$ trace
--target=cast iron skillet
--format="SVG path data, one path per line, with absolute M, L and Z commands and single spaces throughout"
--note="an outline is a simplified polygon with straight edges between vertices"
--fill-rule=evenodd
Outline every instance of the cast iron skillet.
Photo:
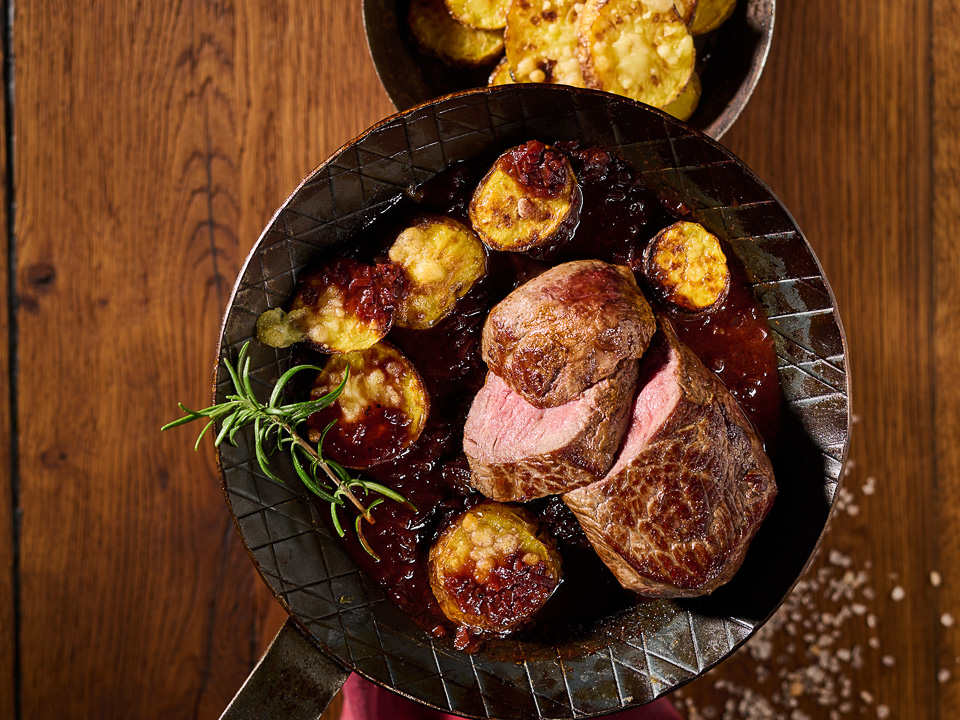
M 703 90 L 700 104 L 688 124 L 718 140 L 732 125 L 746 105 L 763 70 L 772 39 L 775 13 L 775 0 L 740 0 L 732 16 L 717 30 L 697 38 L 697 71 L 702 80 Z M 381 83 L 396 108 L 403 110 L 444 94 L 486 85 L 492 66 L 473 71 L 451 67 L 420 52 L 407 27 L 408 0 L 363 0 L 365 28 L 368 46 Z
M 256 568 L 291 618 L 224 717 L 316 718 L 351 670 L 426 705 L 474 718 L 575 718 L 596 716 L 643 704 L 693 679 L 733 652 L 772 614 L 792 588 L 818 546 L 833 505 L 847 451 L 849 408 L 845 341 L 831 289 L 814 254 L 787 210 L 754 174 L 722 146 L 660 112 L 614 95 L 557 86 L 516 85 L 454 94 L 392 116 L 343 147 L 305 179 L 273 217 L 243 266 L 222 326 L 215 398 L 222 402 L 230 384 L 221 360 L 235 358 L 242 344 L 255 337 L 255 321 L 263 310 L 288 303 L 299 270 L 365 239 L 361 231 L 403 195 L 456 162 L 493 154 L 530 139 L 579 141 L 616 150 L 660 192 L 684 202 L 707 228 L 727 239 L 747 269 L 755 293 L 766 309 L 775 341 L 784 400 L 782 439 L 775 467 L 780 494 L 736 578 L 706 599 L 650 601 L 566 633 L 549 643 L 511 639 L 490 643 L 472 656 L 453 649 L 450 639 L 434 639 L 401 611 L 354 566 L 325 527 L 292 469 L 280 485 L 260 474 L 248 433 L 236 447 L 221 445 L 219 464 L 225 497 Z M 252 375 L 265 394 L 290 362 L 290 354 L 252 343 Z

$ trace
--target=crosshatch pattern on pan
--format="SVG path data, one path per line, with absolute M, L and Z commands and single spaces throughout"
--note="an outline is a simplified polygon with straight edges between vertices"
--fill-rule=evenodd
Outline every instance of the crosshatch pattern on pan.
M 776 468 L 781 495 L 736 578 L 707 599 L 648 602 L 547 649 L 510 638 L 472 655 L 455 650 L 449 640 L 435 640 L 394 606 L 380 589 L 359 572 L 326 529 L 292 470 L 285 485 L 264 477 L 255 463 L 250 434 L 240 433 L 238 447 L 222 446 L 219 456 L 224 492 L 244 541 L 262 577 L 293 617 L 325 648 L 362 675 L 430 706 L 475 718 L 575 718 L 597 716 L 641 704 L 686 683 L 731 653 L 771 615 L 796 581 L 820 541 L 839 481 L 847 447 L 849 411 L 845 342 L 831 292 L 819 264 L 790 215 L 756 176 L 720 145 L 645 106 L 590 91 L 527 85 L 464 93 L 391 117 L 342 149 L 306 179 L 273 218 L 245 264 L 223 323 L 219 357 L 234 359 L 244 343 L 255 336 L 255 320 L 262 310 L 287 303 L 298 272 L 308 263 L 335 252 L 407 192 L 455 162 L 485 156 L 532 138 L 551 140 L 576 139 L 616 150 L 661 191 L 683 197 L 697 219 L 727 239 L 744 263 L 774 332 L 784 399 L 783 443 Z M 251 344 L 251 376 L 264 395 L 289 364 L 288 352 Z M 230 391 L 222 362 L 215 381 L 217 402 Z

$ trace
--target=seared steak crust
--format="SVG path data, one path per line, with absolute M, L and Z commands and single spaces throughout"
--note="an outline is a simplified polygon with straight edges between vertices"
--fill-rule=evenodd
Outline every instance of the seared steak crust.
M 557 265 L 519 287 L 491 310 L 484 327 L 482 341 L 483 357 L 489 368 L 527 401 L 540 408 L 556 407 L 565 404 L 613 372 L 623 359 L 641 357 L 656 329 L 653 313 L 629 268 L 592 260 L 582 260 Z
M 759 439 L 728 390 L 676 336 L 667 321 L 660 319 L 661 330 L 641 364 L 640 387 L 626 440 L 614 467 L 602 480 L 563 495 L 597 552 L 624 587 L 654 598 L 707 595 L 730 579 L 739 567 L 752 538 L 771 507 L 777 492 L 772 468 Z
M 488 497 L 500 501 L 524 501 L 552 494 L 559 494 L 597 480 L 610 468 L 627 426 L 632 396 L 636 385 L 638 362 L 634 360 L 621 361 L 615 372 L 563 406 L 549 409 L 536 408 L 515 393 L 495 374 L 489 373 L 485 384 L 475 398 L 464 428 L 464 450 L 470 464 L 473 487 Z

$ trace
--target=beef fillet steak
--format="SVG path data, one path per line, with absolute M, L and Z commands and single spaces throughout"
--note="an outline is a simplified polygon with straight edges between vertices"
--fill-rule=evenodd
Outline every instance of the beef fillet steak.
M 668 321 L 658 317 L 660 330 L 641 362 L 638 393 L 632 409 L 629 429 L 615 464 L 603 479 L 565 494 L 562 499 L 571 508 L 598 554 L 624 587 L 651 597 L 683 597 L 709 594 L 732 577 L 741 564 L 749 544 L 772 505 L 777 491 L 771 465 L 754 430 L 723 383 L 710 372 L 689 348 L 680 343 Z
M 623 360 L 614 372 L 572 400 L 558 407 L 542 409 L 530 404 L 494 373 L 488 373 L 485 384 L 475 398 L 465 424 L 463 446 L 470 465 L 473 487 L 488 497 L 500 501 L 524 501 L 552 494 L 559 494 L 600 479 L 611 466 L 626 429 L 637 377 L 638 360 Z
M 528 402 L 540 408 L 557 407 L 571 401 L 592 385 L 613 373 L 623 359 L 636 359 L 641 357 L 656 329 L 651 307 L 641 293 L 629 268 L 590 259 L 557 265 L 519 287 L 491 310 L 483 329 L 482 352 L 488 368 Z

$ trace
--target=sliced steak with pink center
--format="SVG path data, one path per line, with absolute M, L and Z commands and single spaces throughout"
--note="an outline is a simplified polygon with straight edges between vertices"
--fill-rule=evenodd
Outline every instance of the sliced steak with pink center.
M 680 597 L 706 595 L 728 581 L 737 571 L 755 534 L 772 505 L 777 491 L 771 466 L 758 436 L 723 383 L 678 339 L 668 321 L 659 318 L 660 330 L 641 362 L 638 393 L 632 409 L 631 423 L 616 463 L 603 479 L 565 494 L 562 499 L 571 508 L 598 554 L 624 587 L 652 597 Z
M 623 359 L 637 359 L 641 357 L 656 329 L 653 313 L 629 268 L 594 260 L 582 260 L 557 265 L 517 288 L 491 310 L 483 328 L 482 351 L 489 368 L 530 403 L 542 408 L 559 406 L 572 400 L 594 384 L 613 373 Z
M 542 409 L 529 403 L 492 372 L 488 373 L 485 384 L 475 398 L 465 424 L 463 446 L 471 468 L 473 486 L 487 497 L 500 501 L 524 501 L 552 494 L 559 494 L 597 480 L 610 468 L 626 428 L 638 371 L 638 360 L 625 360 L 620 363 L 615 372 L 569 402 L 557 407 Z

